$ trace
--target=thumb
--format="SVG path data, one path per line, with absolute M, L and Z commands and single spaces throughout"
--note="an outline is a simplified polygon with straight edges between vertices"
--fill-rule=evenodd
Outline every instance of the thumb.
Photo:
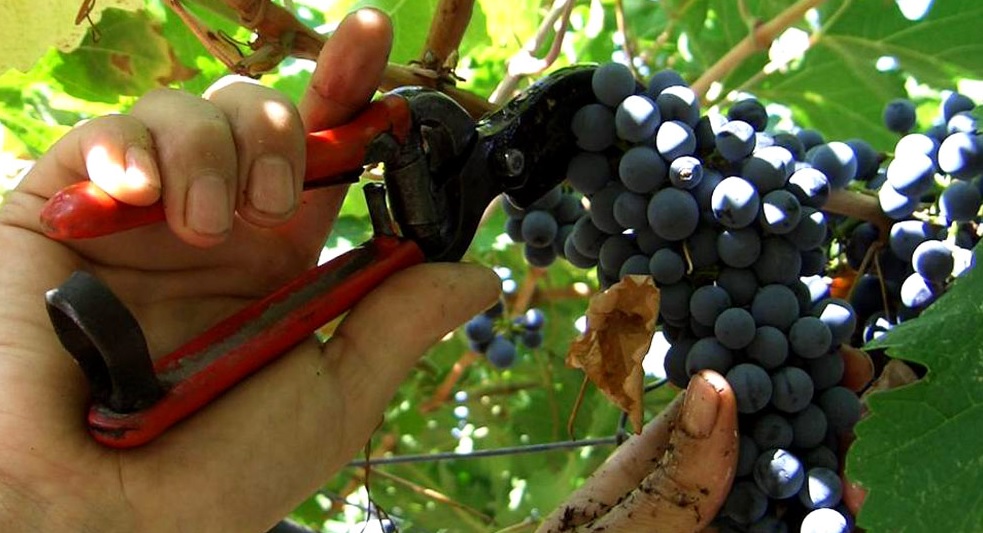
M 735 475 L 738 455 L 737 409 L 735 395 L 724 377 L 712 371 L 703 371 L 691 378 L 678 418 L 675 422 L 667 451 L 657 466 L 629 496 L 593 525 L 597 531 L 632 531 L 643 530 L 657 532 L 699 532 L 710 523 L 717 514 L 729 491 Z
M 643 531 L 683 533 L 700 531 L 715 517 L 728 492 L 736 469 L 737 451 L 737 409 L 733 392 L 723 377 L 711 371 L 705 371 L 692 377 L 685 393 L 680 395 L 654 420 L 645 426 L 641 434 L 630 439 L 575 493 L 541 525 L 539 532 L 591 531 L 620 532 Z
M 355 437 L 353 452 L 364 444 L 365 437 L 374 430 L 385 407 L 408 373 L 428 349 L 446 334 L 489 306 L 498 298 L 501 282 L 497 275 L 487 268 L 471 264 L 455 263 L 433 263 L 414 267 L 395 275 L 361 301 L 343 321 L 324 348 L 327 361 L 336 361 L 339 383 L 343 386 L 349 424 L 347 434 Z

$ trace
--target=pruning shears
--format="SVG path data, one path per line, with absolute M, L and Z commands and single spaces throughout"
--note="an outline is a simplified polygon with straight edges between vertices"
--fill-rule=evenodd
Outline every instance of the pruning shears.
M 86 421 L 95 440 L 114 448 L 135 447 L 149 442 L 345 312 L 393 273 L 425 261 L 458 261 L 470 245 L 486 207 L 503 192 L 519 207 L 528 206 L 564 180 L 567 163 L 578 149 L 569 124 L 576 110 L 594 100 L 591 83 L 594 66 L 564 68 L 532 85 L 499 110 L 476 122 L 462 107 L 441 92 L 420 87 L 394 89 L 373 102 L 349 124 L 308 135 L 305 188 L 334 186 L 358 181 L 365 164 L 384 163 L 383 181 L 366 184 L 363 188 L 374 235 L 362 245 L 300 275 L 265 298 L 237 312 L 174 351 L 159 358 L 151 358 L 143 332 L 132 314 L 101 281 L 88 272 L 76 271 L 65 283 L 45 294 L 49 315 L 60 341 L 78 363 L 90 385 L 92 402 Z M 47 202 L 40 216 L 47 235 L 60 240 L 98 237 L 165 220 L 162 206 L 137 207 L 119 203 L 88 181 L 61 190 Z

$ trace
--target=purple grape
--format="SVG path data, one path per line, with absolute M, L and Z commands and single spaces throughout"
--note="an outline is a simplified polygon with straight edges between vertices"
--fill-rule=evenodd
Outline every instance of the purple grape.
M 724 289 L 715 285 L 704 285 L 694 290 L 690 300 L 690 315 L 698 322 L 703 325 L 713 327 L 720 314 L 731 306 L 730 297 Z
M 807 152 L 807 162 L 825 174 L 829 180 L 831 189 L 844 189 L 856 175 L 857 169 L 857 160 L 853 151 L 846 143 L 835 141 L 815 146 Z
M 683 122 L 675 120 L 663 122 L 659 127 L 656 136 L 656 149 L 663 158 L 670 161 L 683 156 L 695 154 L 696 142 L 696 138 L 694 132 L 690 126 Z
M 660 114 L 660 110 L 653 101 L 643 95 L 631 95 L 624 99 L 617 107 L 615 114 L 615 124 L 618 137 L 629 142 L 637 143 L 653 137 L 662 119 Z
M 691 127 L 695 126 L 700 117 L 700 104 L 699 99 L 693 90 L 688 87 L 680 85 L 676 85 L 663 89 L 654 100 L 664 121 L 678 121 Z
M 711 203 L 714 216 L 723 226 L 735 229 L 745 227 L 755 220 L 758 214 L 760 204 L 760 200 L 757 192 L 751 183 L 741 178 L 733 176 L 724 179 L 715 187 L 712 194 Z
M 673 186 L 683 189 L 692 189 L 698 185 L 703 176 L 703 166 L 699 159 L 691 156 L 684 156 L 673 160 L 669 168 L 669 179 Z
M 779 410 L 785 413 L 796 413 L 806 408 L 812 400 L 814 393 L 814 385 L 809 375 L 802 369 L 790 366 L 779 369 L 771 375 L 773 390 L 771 404 Z
M 796 456 L 783 449 L 771 449 L 762 453 L 757 460 L 753 472 L 754 481 L 765 494 L 774 499 L 783 499 L 792 497 L 800 490 L 805 478 L 805 474 L 802 464 Z
M 793 194 L 783 189 L 779 189 L 766 193 L 761 200 L 760 212 L 758 219 L 762 227 L 767 233 L 778 234 L 786 234 L 793 230 L 799 223 L 801 215 L 801 205 Z
M 733 120 L 724 124 L 715 136 L 715 143 L 717 151 L 727 160 L 735 163 L 743 160 L 749 156 L 753 151 L 756 145 L 756 138 L 754 132 L 754 128 L 749 124 L 743 121 L 737 120 Z
M 912 256 L 912 263 L 916 272 L 931 282 L 942 284 L 951 274 L 954 266 L 954 259 L 951 251 L 943 242 L 936 240 L 927 240 L 916 247 Z
M 840 501 L 842 497 L 842 480 L 836 472 L 830 469 L 821 467 L 809 469 L 806 474 L 806 478 L 802 488 L 799 493 L 799 499 L 807 509 L 834 508 Z
M 571 127 L 575 137 L 577 146 L 584 150 L 595 152 L 603 151 L 614 143 L 616 135 L 614 112 L 603 105 L 594 103 L 586 105 L 578 110 L 574 115 L 571 122 Z
M 665 162 L 653 148 L 646 146 L 636 146 L 629 149 L 622 155 L 618 167 L 619 180 L 628 190 L 641 194 L 649 194 L 662 186 L 666 179 L 668 170 Z
M 934 183 L 935 167 L 931 159 L 927 156 L 916 153 L 908 153 L 904 154 L 897 154 L 894 160 L 887 167 L 887 182 L 894 190 L 903 195 L 910 197 L 917 198 L 929 191 Z
M 616 107 L 626 98 L 633 94 L 636 88 L 636 83 L 630 69 L 621 63 L 608 62 L 601 65 L 594 71 L 591 81 L 593 91 L 597 99 L 604 104 L 611 107 Z
M 550 246 L 555 238 L 559 228 L 555 219 L 551 213 L 547 211 L 537 210 L 528 213 L 523 219 L 521 229 L 521 234 L 524 242 L 534 247 L 541 247 Z
M 750 267 L 759 257 L 761 250 L 761 240 L 758 232 L 752 228 L 747 227 L 738 229 L 724 230 L 719 233 L 716 243 L 717 252 L 721 262 L 730 267 L 741 268 Z
M 752 156 L 745 160 L 741 168 L 741 177 L 754 185 L 760 196 L 775 190 L 783 188 L 792 174 L 794 161 L 791 152 L 782 147 L 776 146 L 757 148 Z
M 782 284 L 770 284 L 761 288 L 754 297 L 751 306 L 751 312 L 758 326 L 772 326 L 786 332 L 799 316 L 799 302 L 793 291 L 788 287 Z
M 741 120 L 751 125 L 757 132 L 763 132 L 767 126 L 768 116 L 766 109 L 760 102 L 752 98 L 737 101 L 728 111 L 728 119 L 733 120 Z
M 962 181 L 954 181 L 942 192 L 939 202 L 940 212 L 947 222 L 969 222 L 975 220 L 981 206 L 981 194 L 979 189 L 972 184 Z
M 660 285 L 666 285 L 675 283 L 681 280 L 685 274 L 686 266 L 683 257 L 671 249 L 664 248 L 657 251 L 651 256 L 649 264 L 649 271 L 656 283 Z
M 915 107 L 914 103 L 907 99 L 896 99 L 889 102 L 885 107 L 883 113 L 883 121 L 888 130 L 901 134 L 905 134 L 911 130 L 915 125 L 916 119 Z
M 722 311 L 714 323 L 714 335 L 723 345 L 731 349 L 743 349 L 751 343 L 756 334 L 756 327 L 753 316 L 745 309 L 738 307 L 733 307 Z
M 674 188 L 665 188 L 653 195 L 649 203 L 647 211 L 649 226 L 658 236 L 670 241 L 678 241 L 687 238 L 695 231 L 699 221 L 699 209 L 696 201 L 689 192 Z
M 799 201 L 801 205 L 819 209 L 827 202 L 830 192 L 830 186 L 827 177 L 820 171 L 814 168 L 806 166 L 798 169 L 790 176 L 786 185 L 786 189 L 794 195 Z
M 758 416 L 754 422 L 751 429 L 752 437 L 757 445 L 762 449 L 777 448 L 786 448 L 791 445 L 793 438 L 793 428 L 783 415 L 771 412 Z

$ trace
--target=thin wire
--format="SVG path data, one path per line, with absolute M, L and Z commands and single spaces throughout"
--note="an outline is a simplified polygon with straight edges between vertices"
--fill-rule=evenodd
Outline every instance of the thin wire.
M 369 465 L 377 466 L 397 464 L 469 459 L 551 451 L 562 449 L 612 445 L 616 444 L 616 437 L 599 438 L 526 445 L 474 451 L 469 453 L 449 452 L 426 454 L 403 455 L 366 460 L 364 459 L 354 460 L 348 463 L 347 467 L 362 468 Z
M 619 446 L 628 439 L 627 431 L 628 415 L 627 411 L 623 411 L 619 419 L 618 428 L 615 435 L 616 442 Z M 645 386 L 643 390 L 643 394 L 646 394 L 663 386 L 668 382 L 668 378 L 663 378 Z
M 619 425 L 619 434 L 611 437 L 564 441 L 482 450 L 467 453 L 451 452 L 446 452 L 427 454 L 411 454 L 372 459 L 359 459 L 349 462 L 346 466 L 354 468 L 363 468 L 367 466 L 381 466 L 385 465 L 442 461 L 480 458 L 543 452 L 564 449 L 612 445 L 619 445 L 624 439 L 624 426 L 626 419 Z M 669 380 L 661 379 L 645 386 L 644 392 L 648 393 L 666 384 Z

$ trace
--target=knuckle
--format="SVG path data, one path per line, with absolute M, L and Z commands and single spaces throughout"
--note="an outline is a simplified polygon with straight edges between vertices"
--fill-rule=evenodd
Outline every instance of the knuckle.
M 132 110 L 136 111 L 146 107 L 153 108 L 161 104 L 162 102 L 184 97 L 188 94 L 178 89 L 168 88 L 164 87 L 162 88 L 156 88 L 151 90 L 140 97 L 134 105 Z
M 237 134 L 251 140 L 256 140 L 266 143 L 274 143 L 286 146 L 292 146 L 296 144 L 296 136 L 302 135 L 302 125 L 299 114 L 291 102 L 278 94 L 270 93 L 246 103 L 240 104 L 233 115 L 233 127 Z
M 33 226 L 32 222 L 37 218 L 41 200 L 28 194 L 15 189 L 7 192 L 2 198 L 2 204 L 0 204 L 0 226 L 5 226 L 25 229 L 29 229 Z
M 196 117 L 185 125 L 183 134 L 181 137 L 184 143 L 207 148 L 209 145 L 201 145 L 202 141 L 209 141 L 211 144 L 217 140 L 228 138 L 229 132 L 229 126 L 224 118 L 216 116 L 209 116 L 205 115 Z
M 246 88 L 259 86 L 259 82 L 255 79 L 240 75 L 235 74 L 231 74 L 222 77 L 211 85 L 203 92 L 202 97 L 206 99 L 211 100 L 216 97 L 220 97 L 221 94 L 232 92 L 236 92 Z

